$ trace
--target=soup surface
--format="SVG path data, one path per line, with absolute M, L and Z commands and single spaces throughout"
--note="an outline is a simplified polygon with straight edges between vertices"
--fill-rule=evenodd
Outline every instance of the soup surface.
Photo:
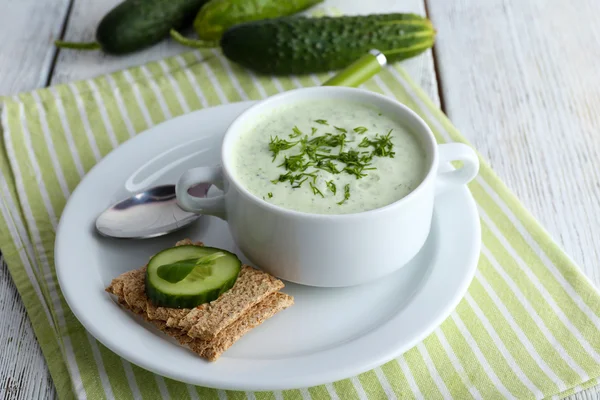
M 287 209 L 318 214 L 344 214 L 361 212 L 383 207 L 403 198 L 419 185 L 426 173 L 426 155 L 418 139 L 399 121 L 392 115 L 387 115 L 368 105 L 335 99 L 310 102 L 301 102 L 274 109 L 262 115 L 241 134 L 233 147 L 232 164 L 237 179 L 250 192 L 268 202 Z

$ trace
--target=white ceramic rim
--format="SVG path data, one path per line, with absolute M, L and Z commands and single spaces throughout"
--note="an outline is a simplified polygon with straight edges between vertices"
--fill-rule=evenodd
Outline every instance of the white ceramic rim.
M 229 182 L 234 185 L 242 194 L 262 207 L 279 214 L 284 214 L 290 217 L 333 220 L 352 219 L 368 217 L 375 214 L 385 212 L 392 208 L 400 207 L 416 198 L 437 175 L 439 156 L 438 144 L 431 130 L 421 117 L 408 107 L 397 101 L 383 95 L 362 89 L 356 88 L 329 86 L 318 86 L 307 88 L 300 88 L 280 93 L 258 102 L 246 110 L 235 119 L 225 133 L 221 151 L 222 169 Z M 333 94 L 344 94 L 346 98 L 352 101 L 364 99 L 366 103 L 371 103 L 373 99 L 398 109 L 410 116 L 410 123 L 419 127 L 420 132 L 415 133 L 422 139 L 421 143 L 426 145 L 425 152 L 431 157 L 427 173 L 417 187 L 401 199 L 382 207 L 366 211 L 344 214 L 318 214 L 288 209 L 270 203 L 253 194 L 238 181 L 228 160 L 231 148 L 240 133 L 244 131 L 244 125 L 249 123 L 255 116 L 266 108 L 277 107 L 277 102 L 294 102 L 293 98 L 300 94 L 313 94 L 320 99 L 326 99 Z

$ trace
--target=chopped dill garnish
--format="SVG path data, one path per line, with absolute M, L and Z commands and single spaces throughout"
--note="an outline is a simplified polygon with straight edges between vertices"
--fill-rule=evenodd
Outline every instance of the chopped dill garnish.
M 378 134 L 372 140 L 365 136 L 362 141 L 358 145 L 358 147 L 365 148 L 372 146 L 374 149 L 372 154 L 379 157 L 388 157 L 393 158 L 396 153 L 392 151 L 393 145 L 391 138 L 391 134 L 392 130 L 390 130 L 387 135 L 382 136 Z
M 295 184 L 302 185 L 300 184 L 310 177 L 314 179 L 312 180 L 316 180 L 317 176 L 315 173 L 301 173 L 293 175 L 290 171 L 285 174 L 281 174 L 277 179 L 270 181 L 274 183 L 289 181 L 294 189 Z M 305 177 L 305 179 L 301 178 Z
M 289 135 L 291 139 L 292 138 L 295 138 L 302 135 L 302 133 L 297 126 L 294 126 L 293 131 L 293 133 Z
M 343 171 L 347 172 L 349 174 L 353 175 L 358 179 L 365 177 L 367 174 L 363 172 L 366 169 L 376 169 L 374 168 L 365 168 L 364 166 L 360 165 L 356 165 L 352 166 L 346 166 Z
M 303 132 L 296 125 L 289 136 L 297 141 L 289 141 L 276 136 L 271 138 L 268 149 L 273 153 L 273 163 L 279 153 L 292 148 L 300 142 L 299 151 L 295 154 L 286 154 L 283 161 L 277 166 L 284 168 L 286 172 L 270 182 L 275 184 L 288 181 L 293 189 L 300 188 L 307 180 L 314 195 L 318 195 L 325 199 L 324 193 L 316 186 L 317 175 L 322 171 L 332 174 L 346 173 L 360 179 L 368 175 L 368 171 L 377 169 L 371 165 L 374 157 L 394 157 L 391 129 L 386 135 L 365 136 L 355 148 L 351 148 L 352 144 L 345 149 L 347 142 L 347 130 L 336 126 L 332 126 L 338 133 L 326 133 L 315 137 L 318 128 L 312 126 L 310 135 Z M 345 184 L 344 189 L 344 198 L 336 204 L 343 205 L 350 197 L 350 184 Z M 337 188 L 333 180 L 328 180 L 326 183 L 327 191 L 336 196 Z M 351 130 L 359 134 L 364 134 L 369 130 L 363 126 L 358 126 Z M 316 123 L 323 125 L 330 125 L 326 120 L 315 120 Z M 269 192 L 267 197 L 272 198 L 273 194 Z
M 337 190 L 336 187 L 335 182 L 334 184 L 333 180 L 329 180 L 331 181 L 327 181 L 326 184 L 329 190 L 335 195 Z
M 368 137 L 364 137 L 362 141 L 358 144 L 358 147 L 365 148 L 370 146 L 371 144 L 371 142 Z
M 284 162 L 278 166 L 282 166 L 286 168 L 286 170 L 293 171 L 304 171 L 310 166 L 314 165 L 314 163 L 304 161 L 303 154 L 299 154 L 292 156 L 285 156 Z
M 377 134 L 375 138 L 371 143 L 375 149 L 373 153 L 377 156 L 382 157 L 389 157 L 393 158 L 396 153 L 392 151 L 393 145 L 391 138 L 391 134 L 392 130 L 390 130 L 387 135 L 381 136 Z
M 343 147 L 346 139 L 346 135 L 343 133 L 337 135 L 327 134 L 326 138 L 324 140 L 324 144 L 327 146 L 331 147 L 335 147 L 340 146 L 342 149 Z
M 309 182 L 309 184 L 312 190 L 314 195 L 320 195 L 323 199 L 324 197 L 324 196 L 322 192 L 311 182 Z
M 346 184 L 344 188 L 344 197 L 341 201 L 336 204 L 341 205 L 350 198 L 350 189 L 349 184 Z
M 308 180 L 308 177 L 305 178 L 299 181 L 295 184 L 292 184 L 292 188 L 295 189 L 300 188 L 303 183 L 307 180 Z
M 298 142 L 290 142 L 284 139 L 280 139 L 276 135 L 275 138 L 271 137 L 271 140 L 269 144 L 269 149 L 273 154 L 273 161 L 275 160 L 280 151 L 287 150 L 295 146 Z
M 315 168 L 324 170 L 333 174 L 339 174 L 340 172 L 337 168 L 337 166 L 330 160 L 325 161 L 324 159 L 319 161 L 315 164 Z

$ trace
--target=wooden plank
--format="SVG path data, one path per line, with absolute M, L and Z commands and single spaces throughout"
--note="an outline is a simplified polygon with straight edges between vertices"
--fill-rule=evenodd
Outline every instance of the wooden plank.
M 88 52 L 68 50 L 60 50 L 51 83 L 54 84 L 84 79 L 177 54 L 190 50 L 168 39 L 150 48 L 133 54 L 118 57 L 105 55 L 97 51 Z M 77 0 L 74 4 L 65 35 L 65 40 L 78 41 L 89 41 L 93 40 L 96 27 L 103 15 L 121 1 L 119 0 Z M 425 15 L 424 0 L 407 0 L 400 2 L 393 0 L 376 0 L 368 2 L 348 2 L 344 0 L 327 0 L 324 6 L 330 10 L 347 14 L 364 14 L 382 12 L 412 12 Z M 431 51 L 423 55 L 403 63 L 411 75 L 437 103 L 438 100 L 437 91 L 437 84 L 434 72 Z
M 600 125 L 600 78 L 600 31 L 596 19 L 600 12 L 600 2 L 593 0 L 570 2 L 558 0 L 503 0 L 467 1 L 427 0 L 429 15 L 438 31 L 437 43 L 434 50 L 444 109 L 452 121 L 490 162 L 493 168 L 558 242 L 574 259 L 596 286 L 600 287 L 599 251 L 596 242 L 600 235 L 600 178 L 600 141 L 597 136 Z M 599 388 L 595 387 L 568 397 L 573 400 L 599 399 Z
M 84 79 L 130 67 L 177 54 L 185 50 L 186 48 L 168 39 L 152 47 L 142 51 L 124 56 L 114 56 L 106 55 L 99 51 L 82 51 L 67 49 L 60 49 L 58 55 L 50 85 Z M 66 29 L 64 40 L 78 42 L 94 41 L 96 28 L 103 16 L 122 0 L 76 0 L 73 5 Z
M 8 95 L 37 88 L 46 84 L 55 55 L 53 40 L 60 35 L 69 7 L 70 0 L 8 0 L 8 4 L 3 3 L 3 10 L 0 14 L 0 35 L 2 42 L 0 50 L 0 95 Z
M 9 0 L 0 16 L 0 36 L 3 42 L 0 51 L 0 95 L 10 95 L 44 86 L 48 80 L 56 52 L 52 43 L 54 39 L 60 35 L 70 4 L 70 0 Z M 0 398 L 11 399 L 31 399 L 35 398 L 56 399 L 56 393 L 44 359 L 22 302 L 6 266 L 2 260 L 0 267 L 0 340 L 2 347 L 0 362 Z
M 596 285 L 600 287 L 600 270 L 597 240 L 600 236 L 600 209 L 597 202 L 600 197 L 600 141 L 597 136 L 600 125 L 600 28 L 596 21 L 600 11 L 600 2 L 593 0 L 570 2 L 559 0 L 512 0 L 462 1 L 428 0 L 429 15 L 439 33 L 435 53 L 438 63 L 443 102 L 447 113 L 455 124 L 491 163 L 492 167 L 581 267 Z
M 0 361 L 0 399 L 56 399 L 56 394 L 53 383 L 47 369 L 45 360 L 36 339 L 21 299 L 3 261 L 0 257 L 0 343 L 2 347 Z

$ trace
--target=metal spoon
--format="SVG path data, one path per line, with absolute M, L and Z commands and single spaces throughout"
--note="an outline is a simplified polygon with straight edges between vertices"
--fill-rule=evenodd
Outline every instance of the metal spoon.
M 96 228 L 99 233 L 105 236 L 117 238 L 135 238 L 139 239 L 157 237 L 174 231 L 183 228 L 198 219 L 200 215 L 184 211 L 176 204 L 175 185 L 164 185 L 151 188 L 119 202 L 113 205 L 103 212 L 96 220 Z M 206 197 L 210 184 L 202 184 L 190 189 L 190 194 L 199 197 Z
M 183 210 L 176 204 L 175 185 L 164 185 L 150 188 L 129 198 L 116 203 L 101 214 L 96 221 L 96 228 L 99 233 L 107 237 L 140 239 L 160 236 L 182 228 L 197 220 L 200 216 Z M 363 83 L 380 71 L 387 62 L 385 55 L 377 50 L 372 50 L 350 65 L 323 84 L 323 86 L 341 86 L 356 87 Z M 191 194 L 198 197 L 206 197 L 210 185 L 199 185 L 189 190 Z

